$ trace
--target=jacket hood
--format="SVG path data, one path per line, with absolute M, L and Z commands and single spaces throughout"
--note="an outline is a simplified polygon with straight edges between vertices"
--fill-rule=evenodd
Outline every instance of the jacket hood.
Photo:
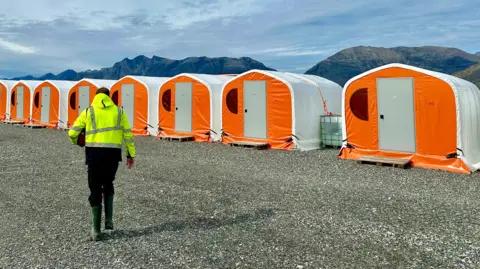
M 92 102 L 91 106 L 100 108 L 104 108 L 116 105 L 114 103 L 109 96 L 103 93 L 101 93 L 96 95 L 95 96 Z

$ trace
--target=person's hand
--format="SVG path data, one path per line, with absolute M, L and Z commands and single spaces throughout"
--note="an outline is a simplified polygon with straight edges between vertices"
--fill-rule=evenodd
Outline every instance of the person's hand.
M 77 139 L 77 145 L 81 147 L 84 147 L 85 145 L 85 133 L 82 131 L 79 135 Z
M 130 169 L 134 167 L 135 163 L 135 159 L 133 158 L 127 158 L 127 160 L 126 165 L 128 169 Z

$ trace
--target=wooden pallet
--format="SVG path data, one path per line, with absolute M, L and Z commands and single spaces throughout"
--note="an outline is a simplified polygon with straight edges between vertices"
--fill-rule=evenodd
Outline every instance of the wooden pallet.
M 364 156 L 357 160 L 358 163 L 363 164 L 375 164 L 378 166 L 391 166 L 400 168 L 405 169 L 410 166 L 410 160 L 406 159 L 392 158 L 381 157 L 373 156 Z
M 260 149 L 267 149 L 271 146 L 267 143 L 257 142 L 246 142 L 240 141 L 238 142 L 232 142 L 228 143 L 230 146 L 247 148 Z
M 6 121 L 2 121 L 2 123 L 6 124 L 15 125 L 20 125 L 25 123 L 23 121 L 7 120 Z
M 46 128 L 46 126 L 38 124 L 24 124 L 23 127 L 34 129 L 37 129 Z
M 162 140 L 173 141 L 185 142 L 188 141 L 194 141 L 194 136 L 161 136 L 158 138 Z

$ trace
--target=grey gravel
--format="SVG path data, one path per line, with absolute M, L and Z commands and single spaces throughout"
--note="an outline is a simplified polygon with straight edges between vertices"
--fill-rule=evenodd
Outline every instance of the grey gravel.
M 212 143 L 166 142 L 153 138 L 136 138 L 138 155 L 137 168 L 127 171 L 123 162 L 117 175 L 114 215 L 115 231 L 105 233 L 105 241 L 89 242 L 90 214 L 87 198 L 88 192 L 83 149 L 69 144 L 66 131 L 35 129 L 0 124 L 0 268 L 315 268 L 480 268 L 480 174 L 467 175 L 416 168 L 406 169 L 360 165 L 352 161 L 343 161 L 336 158 L 337 150 L 322 150 L 306 152 L 266 151 L 235 148 Z

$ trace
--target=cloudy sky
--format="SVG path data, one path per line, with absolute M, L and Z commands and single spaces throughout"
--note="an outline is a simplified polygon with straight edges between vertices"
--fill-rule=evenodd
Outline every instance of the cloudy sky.
M 234 57 L 249 56 L 277 69 L 292 72 L 303 72 L 319 61 L 345 48 L 358 45 L 381 46 L 385 47 L 434 45 L 456 47 L 469 52 L 480 52 L 480 6 L 476 0 L 397 0 L 393 1 L 377 0 L 337 0 L 333 1 L 319 0 L 99 0 L 79 0 L 75 1 L 55 0 L 16 0 L 2 2 L 0 13 L 0 77 L 9 77 L 28 74 L 39 75 L 49 72 L 56 74 L 70 68 L 79 71 L 111 66 L 116 62 L 126 57 L 131 58 L 141 54 L 150 57 L 154 55 L 175 59 L 180 59 L 191 56 L 225 56 Z

